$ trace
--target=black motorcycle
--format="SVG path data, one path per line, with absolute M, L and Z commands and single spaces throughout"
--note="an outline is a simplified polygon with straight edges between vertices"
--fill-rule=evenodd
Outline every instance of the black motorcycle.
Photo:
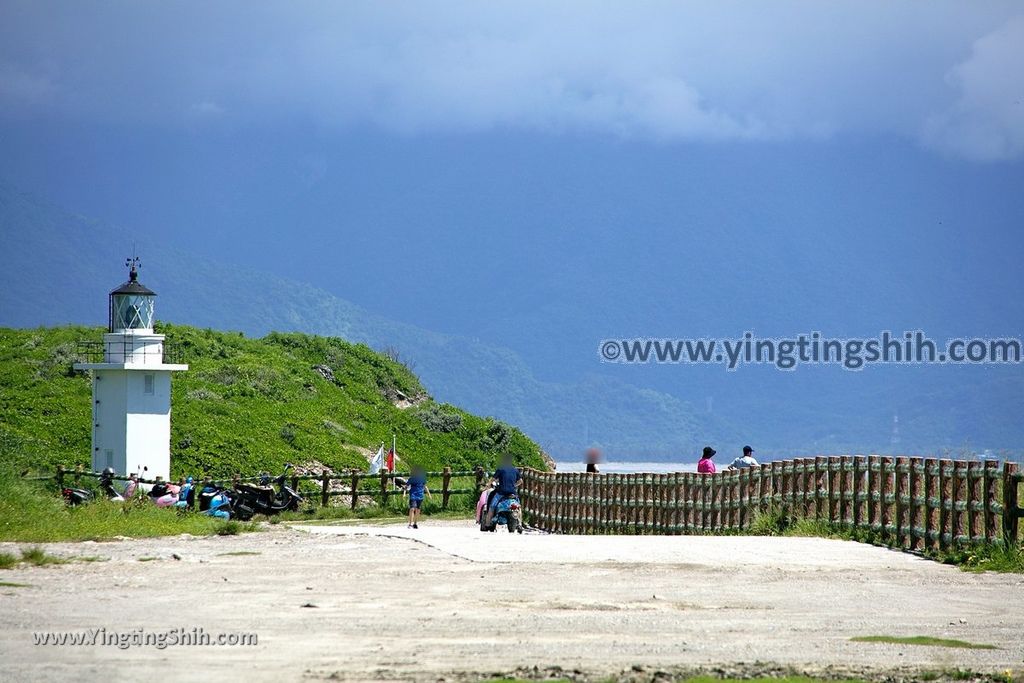
M 61 492 L 62 496 L 69 505 L 76 506 L 92 500 L 93 496 L 92 492 L 85 489 L 69 487 L 62 487 Z
M 62 487 L 61 492 L 62 496 L 69 505 L 76 506 L 93 500 L 96 495 L 93 491 L 86 489 L 74 487 Z M 115 475 L 113 468 L 107 467 L 101 474 L 98 481 L 99 488 L 104 497 L 116 501 L 124 501 L 123 497 L 117 492 L 113 484 L 113 478 Z
M 113 468 L 108 468 L 104 469 L 99 479 L 99 487 L 101 491 L 109 500 L 118 501 L 123 501 L 124 499 L 120 493 L 116 489 L 113 483 L 115 474 Z
M 271 481 L 269 475 L 263 475 L 258 484 L 246 483 L 236 484 L 235 489 L 234 516 L 243 521 L 251 518 L 255 514 L 274 515 L 284 511 L 297 511 L 302 501 L 302 496 L 286 484 L 287 473 L 291 468 L 292 464 L 286 464 L 283 473 Z M 276 490 L 272 484 L 277 485 Z

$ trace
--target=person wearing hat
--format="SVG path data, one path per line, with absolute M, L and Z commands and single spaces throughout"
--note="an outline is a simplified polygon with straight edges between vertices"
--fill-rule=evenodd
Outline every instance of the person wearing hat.
M 752 454 L 754 452 L 751 446 L 747 445 L 742 448 L 743 455 L 735 459 L 729 466 L 730 471 L 749 467 L 754 467 L 758 466 L 758 463 Z
M 697 472 L 700 473 L 712 474 L 716 473 L 716 469 L 712 459 L 716 452 L 714 449 L 709 446 L 704 446 L 701 458 L 697 466 Z

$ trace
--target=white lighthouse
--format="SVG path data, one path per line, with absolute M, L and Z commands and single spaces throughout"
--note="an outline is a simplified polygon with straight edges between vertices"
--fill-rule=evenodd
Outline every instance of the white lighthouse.
M 108 328 L 102 343 L 93 343 L 92 362 L 75 363 L 75 368 L 90 371 L 92 378 L 92 468 L 97 471 L 112 466 L 119 474 L 146 471 L 146 477 L 162 476 L 166 481 L 170 474 L 170 438 L 171 372 L 189 369 L 186 364 L 166 363 L 165 336 L 153 331 L 155 293 L 138 282 L 139 259 L 134 257 L 125 261 L 129 271 L 129 280 L 109 293 Z

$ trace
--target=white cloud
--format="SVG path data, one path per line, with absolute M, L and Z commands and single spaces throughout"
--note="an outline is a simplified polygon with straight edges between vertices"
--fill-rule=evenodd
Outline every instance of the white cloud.
M 947 75 L 947 83 L 959 93 L 956 102 L 944 111 L 928 118 L 924 130 L 924 138 L 927 143 L 937 148 L 971 159 L 982 161 L 1014 159 L 1024 156 L 1024 17 L 1016 17 L 999 29 L 976 41 L 970 57 L 950 70 Z

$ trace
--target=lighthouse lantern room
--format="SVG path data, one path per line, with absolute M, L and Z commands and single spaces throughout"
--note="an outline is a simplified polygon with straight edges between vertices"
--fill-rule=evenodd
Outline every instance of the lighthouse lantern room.
M 156 294 L 138 281 L 139 258 L 134 257 L 125 261 L 129 271 L 129 280 L 109 293 L 108 306 L 108 330 L 101 345 L 91 362 L 76 363 L 74 368 L 89 371 L 92 377 L 92 468 L 97 471 L 111 466 L 120 474 L 144 471 L 147 477 L 161 476 L 168 480 L 170 472 L 170 449 L 171 373 L 189 369 L 186 364 L 168 363 L 164 335 L 155 333 L 153 328 Z

